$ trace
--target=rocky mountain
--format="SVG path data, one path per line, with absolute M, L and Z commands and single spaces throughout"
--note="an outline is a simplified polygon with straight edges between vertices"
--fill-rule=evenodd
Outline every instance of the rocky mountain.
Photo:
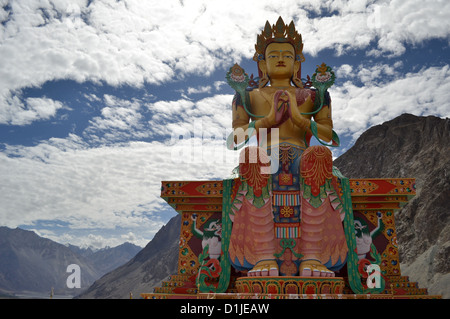
M 133 257 L 140 248 L 128 243 L 114 248 L 110 248 L 90 253 L 88 257 L 76 252 L 81 249 L 70 248 L 46 238 L 39 237 L 36 233 L 18 228 L 14 229 L 6 227 L 0 227 L 0 293 L 7 295 L 39 296 L 44 297 L 49 296 L 52 288 L 55 295 L 66 296 L 75 296 L 81 291 L 88 288 L 93 282 L 107 272 L 121 265 Z M 74 270 L 67 271 L 70 264 L 77 264 L 80 268 L 80 278 L 81 288 L 67 288 L 67 280 Z
M 158 286 L 165 278 L 177 272 L 178 256 L 178 247 L 181 222 L 181 216 L 176 214 L 166 225 L 161 228 L 150 242 L 133 258 L 129 262 L 105 275 L 99 279 L 86 291 L 76 298 L 83 298 L 120 299 L 129 298 L 131 292 L 134 298 L 140 298 L 140 293 L 147 292 L 152 292 L 154 286 Z
M 54 289 L 54 294 L 69 295 L 75 293 L 66 286 L 67 277 L 71 274 L 67 272 L 67 267 L 72 264 L 76 264 L 80 266 L 81 279 L 81 287 L 86 287 L 96 279 L 100 275 L 92 266 L 87 263 L 85 259 L 77 255 L 65 246 L 39 236 L 33 232 L 24 230 L 18 228 L 12 229 L 5 227 L 0 227 L 0 289 L 6 292 L 13 293 L 43 293 L 49 296 L 52 286 Z
M 450 120 L 431 116 L 427 117 L 419 117 L 408 114 L 404 114 L 394 119 L 373 127 L 361 135 L 352 148 L 335 160 L 334 164 L 346 177 L 355 178 L 416 177 L 417 195 L 401 210 L 395 216 L 399 243 L 402 275 L 410 276 L 411 281 L 418 281 L 420 286 L 428 288 L 429 294 L 441 294 L 445 298 L 450 298 L 450 207 L 447 203 L 450 197 Z M 142 292 L 152 292 L 153 286 L 159 286 L 160 282 L 177 271 L 178 245 L 181 217 L 177 215 L 155 235 L 154 239 L 134 258 L 126 264 L 97 280 L 80 298 L 128 298 L 131 291 L 136 298 Z
M 445 298 L 450 298 L 450 206 L 448 202 L 450 198 L 450 119 L 444 119 L 432 116 L 420 117 L 409 114 L 404 114 L 394 119 L 373 127 L 362 134 L 351 149 L 334 161 L 334 165 L 346 176 L 352 178 L 358 178 L 412 177 L 416 178 L 416 196 L 401 210 L 395 214 L 402 275 L 408 275 L 412 281 L 417 281 L 421 287 L 427 287 L 430 294 L 440 294 Z
M 142 248 L 131 243 L 127 242 L 113 248 L 109 247 L 106 247 L 98 250 L 94 250 L 89 247 L 83 249 L 73 245 L 68 246 L 71 250 L 82 256 L 98 271 L 102 274 L 105 274 L 109 272 L 126 263 L 138 253 Z

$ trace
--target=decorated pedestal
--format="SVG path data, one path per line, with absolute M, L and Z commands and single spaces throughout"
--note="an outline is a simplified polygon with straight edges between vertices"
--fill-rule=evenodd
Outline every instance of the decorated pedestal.
M 236 280 L 236 288 L 238 293 L 246 294 L 281 295 L 328 294 L 343 294 L 345 283 L 343 277 L 327 277 L 321 278 L 293 276 L 279 276 L 275 277 L 241 277 Z
M 380 266 L 385 280 L 385 288 L 382 293 L 375 295 L 369 293 L 357 294 L 351 290 L 344 269 L 341 277 L 321 278 L 283 277 L 248 277 L 245 273 L 233 272 L 226 293 L 201 293 L 196 283 L 199 273 L 199 256 L 202 252 L 202 243 L 205 239 L 194 230 L 204 230 L 206 226 L 222 218 L 223 181 L 163 181 L 161 195 L 182 217 L 180 232 L 178 271 L 159 287 L 155 287 L 153 292 L 142 293 L 144 299 L 201 298 L 305 298 L 305 294 L 312 298 L 393 298 L 397 299 L 426 298 L 440 298 L 440 296 L 428 295 L 427 288 L 420 288 L 416 282 L 410 282 L 407 276 L 402 276 L 400 267 L 394 214 L 415 194 L 415 180 L 410 178 L 402 179 L 350 179 L 351 194 L 354 218 L 357 225 L 366 226 L 368 233 L 372 233 L 371 239 L 381 258 Z M 365 257 L 370 260 L 370 252 Z

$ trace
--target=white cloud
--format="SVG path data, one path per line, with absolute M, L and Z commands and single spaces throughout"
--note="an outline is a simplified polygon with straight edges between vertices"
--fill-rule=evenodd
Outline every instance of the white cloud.
M 344 64 L 336 68 L 335 73 L 338 78 L 343 78 L 347 77 L 351 75 L 353 71 L 353 67 L 351 65 L 347 64 Z
M 189 95 L 194 94 L 207 93 L 211 93 L 212 87 L 208 85 L 209 86 L 201 86 L 196 88 L 190 87 L 187 88 L 187 94 Z
M 214 84 L 215 90 L 218 91 L 220 90 L 223 85 L 228 84 L 224 81 L 215 81 Z
M 193 102 L 184 100 L 149 103 L 137 100 L 128 101 L 107 94 L 102 99 L 104 106 L 100 116 L 93 119 L 82 137 L 72 134 L 65 139 L 53 138 L 31 147 L 6 145 L 6 149 L 0 154 L 0 173 L 2 180 L 0 187 L 0 224 L 14 227 L 18 225 L 34 225 L 36 221 L 55 220 L 68 224 L 70 230 L 97 229 L 113 229 L 117 226 L 141 235 L 143 239 L 149 240 L 162 225 L 162 216 L 157 216 L 168 207 L 160 197 L 161 180 L 196 180 L 228 177 L 237 163 L 237 153 L 226 150 L 225 143 L 227 129 L 231 120 L 231 95 L 217 95 Z M 139 139 L 148 132 L 158 136 L 161 141 L 144 142 Z M 148 124 L 139 115 L 147 110 L 155 114 Z M 127 138 L 136 141 L 115 143 L 122 132 L 128 132 Z M 85 236 L 77 236 L 80 241 L 89 242 Z M 188 140 L 175 133 L 188 134 Z M 48 238 L 57 238 L 61 234 L 55 235 L 48 234 Z M 92 141 L 102 141 L 93 148 Z M 157 117 L 162 114 L 170 117 Z
M 378 47 L 381 52 L 390 53 L 395 56 L 402 55 L 405 51 L 404 43 L 416 44 L 424 40 L 434 38 L 449 38 L 450 22 L 447 15 L 450 13 L 450 4 L 448 1 L 436 0 L 428 0 L 424 1 L 416 0 L 408 1 L 394 0 L 389 2 L 383 2 L 381 1 L 370 6 L 371 12 L 368 17 L 369 29 L 375 31 L 378 39 Z
M 0 98 L 0 124 L 22 125 L 26 125 L 39 120 L 47 120 L 55 116 L 58 110 L 65 107 L 62 102 L 43 97 L 37 97 L 22 99 L 20 96 L 16 95 L 7 94 L 7 97 L 2 101 Z
M 213 135 L 224 134 L 225 130 L 231 127 L 231 103 L 233 96 L 225 94 L 220 94 L 204 98 L 197 101 L 188 100 L 183 98 L 175 101 L 159 101 L 145 105 L 153 114 L 151 119 L 148 124 L 152 136 L 172 136 L 174 133 L 183 135 L 185 131 L 194 132 L 194 127 L 196 122 L 203 122 L 204 129 Z
M 357 77 L 366 85 L 371 85 L 369 84 L 384 82 L 384 78 L 391 78 L 396 75 L 398 76 L 399 72 L 395 69 L 402 64 L 397 63 L 393 65 L 383 64 L 378 64 L 368 67 L 364 65 L 359 65 L 358 70 Z
M 100 228 L 113 230 L 118 226 L 124 229 L 141 231 L 142 236 L 148 239 L 162 226 L 160 212 L 164 211 L 165 203 L 159 198 L 161 180 L 188 180 L 217 177 L 227 177 L 234 166 L 223 162 L 220 158 L 216 162 L 208 158 L 206 162 L 185 162 L 184 166 L 177 162 L 178 158 L 171 158 L 174 151 L 172 147 L 156 142 L 149 143 L 136 142 L 118 147 L 81 148 L 76 146 L 72 149 L 62 149 L 49 143 L 42 143 L 33 147 L 8 146 L 6 151 L 0 154 L 0 173 L 2 180 L 0 187 L 0 224 L 15 227 L 19 225 L 31 225 L 39 220 L 57 220 L 69 224 L 69 229 L 95 229 Z M 218 146 L 210 142 L 199 148 Z
M 448 65 L 443 67 L 434 67 L 423 69 L 416 73 L 409 73 L 403 76 L 397 74 L 387 66 L 374 66 L 373 68 L 382 72 L 392 73 L 393 77 L 391 81 L 376 80 L 373 76 L 368 76 L 365 72 L 361 72 L 361 67 L 355 76 L 356 80 L 360 75 L 362 81 L 366 81 L 364 87 L 357 86 L 350 80 L 338 87 L 333 87 L 330 91 L 333 103 L 333 121 L 337 133 L 351 136 L 354 140 L 370 126 L 380 124 L 404 113 L 410 113 L 416 115 L 432 115 L 444 117 L 450 117 L 450 107 L 448 102 L 450 98 L 450 68 Z
M 88 81 L 98 82 L 102 81 L 114 86 L 122 84 L 140 86 L 146 83 L 162 83 L 191 74 L 210 75 L 218 66 L 229 66 L 243 57 L 250 58 L 253 54 L 255 38 L 268 18 L 273 24 L 281 14 L 288 23 L 292 17 L 303 36 L 306 52 L 314 55 L 326 48 L 334 48 L 340 54 L 352 49 L 366 48 L 375 40 L 378 44 L 377 52 L 398 55 L 404 53 L 404 43 L 417 43 L 426 39 L 448 37 L 450 28 L 450 5 L 448 1 L 432 0 L 392 1 L 388 3 L 368 1 L 307 1 L 300 3 L 293 0 L 274 3 L 270 1 L 188 1 L 184 2 L 169 0 L 165 2 L 132 0 L 126 2 L 102 0 L 92 1 L 80 0 L 40 1 L 25 0 L 12 2 L 9 7 L 3 7 L 0 16 L 4 22 L 0 27 L 0 55 L 2 62 L 0 73 L 0 113 L 3 118 L 9 113 L 16 113 L 12 92 L 28 87 L 37 87 L 50 80 L 71 79 L 81 82 Z M 325 17 L 315 17 L 311 12 L 319 13 L 322 9 L 334 13 Z M 39 118 L 31 116 L 21 123 L 26 124 Z
M 195 103 L 193 101 L 182 99 L 183 100 L 173 101 L 165 101 L 161 100 L 154 103 L 148 104 L 148 108 L 153 111 L 159 113 L 163 113 L 167 115 L 172 115 L 181 114 L 182 112 L 186 112 L 194 107 Z
M 148 136 L 148 134 L 144 129 L 144 111 L 141 107 L 142 102 L 135 99 L 129 101 L 107 94 L 103 96 L 103 102 L 106 106 L 101 109 L 101 115 L 93 118 L 89 121 L 89 125 L 83 133 L 84 137 L 91 142 L 99 144 L 110 144 L 116 142 L 120 142 L 124 140 L 144 138 Z

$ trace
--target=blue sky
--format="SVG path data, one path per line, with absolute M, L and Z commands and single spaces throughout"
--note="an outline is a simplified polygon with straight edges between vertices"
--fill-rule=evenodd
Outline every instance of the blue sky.
M 305 60 L 302 66 L 303 77 L 312 74 L 318 64 L 325 62 L 333 67 L 337 77 L 335 85 L 330 89 L 335 129 L 342 141 L 342 147 L 333 150 L 335 158 L 345 152 L 366 129 L 394 118 L 403 113 L 450 117 L 450 71 L 449 66 L 450 2 L 437 0 L 381 1 L 356 0 L 352 1 L 185 1 L 29 0 L 12 1 L 0 0 L 0 221 L 0 225 L 34 230 L 40 235 L 62 243 L 96 247 L 113 246 L 129 241 L 144 246 L 175 213 L 159 196 L 161 180 L 192 180 L 226 178 L 237 163 L 236 153 L 225 150 L 225 137 L 231 126 L 231 103 L 233 91 L 225 84 L 225 73 L 237 61 L 249 74 L 258 72 L 252 59 L 256 37 L 268 19 L 273 25 L 281 14 L 286 23 L 292 20 L 303 37 Z M 194 148 L 201 157 L 189 152 Z M 179 140 L 180 135 L 193 138 Z

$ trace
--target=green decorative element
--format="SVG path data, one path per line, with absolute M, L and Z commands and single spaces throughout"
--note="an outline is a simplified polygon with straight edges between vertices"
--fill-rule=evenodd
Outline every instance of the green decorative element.
M 212 278 L 218 278 L 221 268 L 217 259 L 212 259 L 206 260 L 209 255 L 208 249 L 209 251 L 209 245 L 206 245 L 203 250 L 199 257 L 199 261 L 201 265 L 198 275 L 196 279 L 196 284 L 198 288 L 201 292 L 216 292 L 216 286 L 213 284 L 208 284 L 207 281 Z
M 247 189 L 247 192 L 245 196 L 247 200 L 251 202 L 254 207 L 259 208 L 263 207 L 266 204 L 265 199 L 269 198 L 269 184 L 271 184 L 271 176 L 268 181 L 266 186 L 262 187 L 261 192 L 262 192 L 260 197 L 259 195 L 259 197 L 254 194 L 254 190 L 252 186 L 250 186 L 246 183 L 242 183 L 242 184 L 246 184 L 247 187 L 242 187 Z
M 335 79 L 335 75 L 332 69 L 324 63 L 318 67 L 312 77 L 311 81 L 312 85 L 316 88 L 317 92 L 315 100 L 315 111 L 306 113 L 300 113 L 303 115 L 313 115 L 318 113 L 323 107 L 325 103 L 325 96 L 327 91 L 334 83 Z M 338 136 L 336 132 L 332 129 L 332 144 L 327 144 L 322 142 L 318 136 L 317 123 L 311 120 L 311 126 L 310 126 L 312 134 L 318 140 L 320 144 L 327 146 L 334 147 L 340 146 L 340 141 Z
M 314 112 L 300 113 L 303 115 L 312 115 L 317 113 L 323 108 L 325 100 L 325 96 L 327 89 L 331 87 L 334 83 L 335 79 L 335 75 L 331 68 L 324 63 L 317 68 L 311 79 L 312 86 L 313 86 L 317 89 L 317 93 L 315 103 L 316 108 Z
M 370 256 L 374 259 L 375 263 L 375 264 L 380 265 L 381 263 L 381 256 L 378 252 L 374 244 L 372 242 L 370 252 Z
M 246 182 L 241 182 L 238 190 L 238 194 L 243 193 L 246 199 L 250 202 L 257 208 L 260 208 L 265 205 L 267 198 L 268 200 L 271 196 L 272 175 L 270 175 L 266 185 L 261 188 L 261 196 L 255 196 L 253 187 Z M 234 210 L 238 209 L 236 205 L 242 204 L 242 201 L 238 198 L 241 196 L 236 196 L 236 198 L 232 201 L 231 206 Z M 233 210 L 231 210 L 229 214 L 234 215 Z
M 244 69 L 237 64 L 230 68 L 226 75 L 227 81 L 231 88 L 233 88 L 241 97 L 242 102 L 245 110 L 249 115 L 256 118 L 261 118 L 265 116 L 259 116 L 254 114 L 249 111 L 246 102 L 246 89 L 249 85 L 249 78 L 247 73 L 245 73 Z
M 227 148 L 231 150 L 238 150 L 242 148 L 243 146 L 247 145 L 248 142 L 255 132 L 255 127 L 256 121 L 253 121 L 249 123 L 247 131 L 247 137 L 244 142 L 236 146 L 234 142 L 234 132 L 233 132 L 228 136 L 227 141 Z
M 232 202 L 231 194 L 233 183 L 233 179 L 228 179 L 223 181 L 223 189 L 222 212 L 222 252 L 221 263 L 220 263 L 222 270 L 220 277 L 218 286 L 216 292 L 220 293 L 225 292 L 228 287 L 230 279 L 231 267 L 231 263 L 228 252 L 230 241 L 232 227 L 232 223 L 230 218 L 229 213 L 231 209 L 231 200 Z
M 205 263 L 205 258 L 206 260 L 209 256 L 209 245 L 206 245 L 203 250 L 202 253 L 199 254 L 198 259 L 201 266 L 200 270 L 199 268 L 199 272 L 200 274 L 201 270 L 205 270 L 201 267 L 203 267 Z M 197 279 L 197 284 L 198 286 L 199 277 L 201 276 L 198 276 Z
M 303 198 L 307 200 L 314 208 L 317 208 L 321 206 L 323 202 L 327 197 L 328 196 L 327 192 L 328 192 L 336 196 L 337 196 L 337 194 L 334 189 L 331 183 L 331 179 L 326 179 L 324 185 L 320 186 L 319 190 L 319 194 L 316 196 L 312 195 L 311 190 L 311 186 L 305 183 L 305 179 L 301 177 L 301 184 L 303 192 Z M 337 200 L 339 199 L 335 199 L 335 201 Z
M 236 92 L 236 93 L 240 95 L 243 106 L 248 115 L 257 118 L 261 118 L 264 116 L 259 116 L 254 114 L 249 111 L 247 104 L 246 89 L 249 85 L 249 78 L 247 73 L 237 64 L 230 68 L 226 75 L 227 82 Z M 227 139 L 227 148 L 231 150 L 238 150 L 247 144 L 252 135 L 254 134 L 256 121 L 253 121 L 248 125 L 247 136 L 246 140 L 241 144 L 236 146 L 234 142 L 234 133 L 230 134 Z
M 274 256 L 278 258 L 281 258 L 287 248 L 289 248 L 294 256 L 298 258 L 299 259 L 303 257 L 303 255 L 299 253 L 296 253 L 293 248 L 296 246 L 296 243 L 294 239 L 285 238 L 280 241 L 280 245 L 283 249 L 279 254 L 275 253 Z
M 237 207 L 242 204 L 242 201 L 238 198 L 241 196 L 236 196 L 234 200 L 232 201 L 231 206 L 229 213 L 229 214 L 235 216 L 234 211 L 237 211 L 238 209 Z M 237 192 L 238 195 L 241 191 L 242 191 L 245 186 L 246 188 L 246 183 L 241 183 Z
M 358 270 L 359 262 L 357 251 L 357 247 L 355 235 L 354 221 L 351 198 L 350 183 L 348 178 L 344 177 L 340 171 L 335 167 L 333 167 L 333 174 L 339 179 L 342 189 L 342 195 L 341 199 L 345 213 L 344 224 L 344 229 L 348 250 L 347 265 L 349 286 L 355 294 L 365 294 L 369 293 L 374 294 L 383 293 L 385 286 L 385 281 L 383 277 L 380 278 L 381 283 L 380 288 L 365 288 L 362 283 L 362 277 Z M 371 255 L 380 267 L 381 258 L 375 248 L 375 252 L 371 248 Z
M 312 135 L 317 139 L 320 144 L 331 147 L 336 147 L 340 146 L 340 140 L 337 134 L 333 129 L 332 131 L 332 140 L 331 138 L 332 143 L 330 144 L 329 144 L 322 142 L 318 135 L 317 123 L 315 121 L 311 120 L 310 128 L 311 128 Z
M 231 270 L 231 263 L 228 252 L 230 241 L 232 224 L 229 215 L 231 211 L 232 203 L 231 193 L 233 185 L 233 179 L 227 179 L 223 181 L 222 217 L 222 229 L 221 248 L 222 250 L 220 258 L 220 262 L 216 259 L 210 259 L 209 261 L 205 261 L 208 255 L 208 245 L 204 248 L 202 253 L 199 256 L 199 262 L 201 266 L 199 269 L 199 274 L 197 278 L 197 286 L 199 291 L 203 293 L 222 293 L 226 291 L 229 285 Z M 217 285 L 207 283 L 207 279 L 216 278 L 219 277 Z

